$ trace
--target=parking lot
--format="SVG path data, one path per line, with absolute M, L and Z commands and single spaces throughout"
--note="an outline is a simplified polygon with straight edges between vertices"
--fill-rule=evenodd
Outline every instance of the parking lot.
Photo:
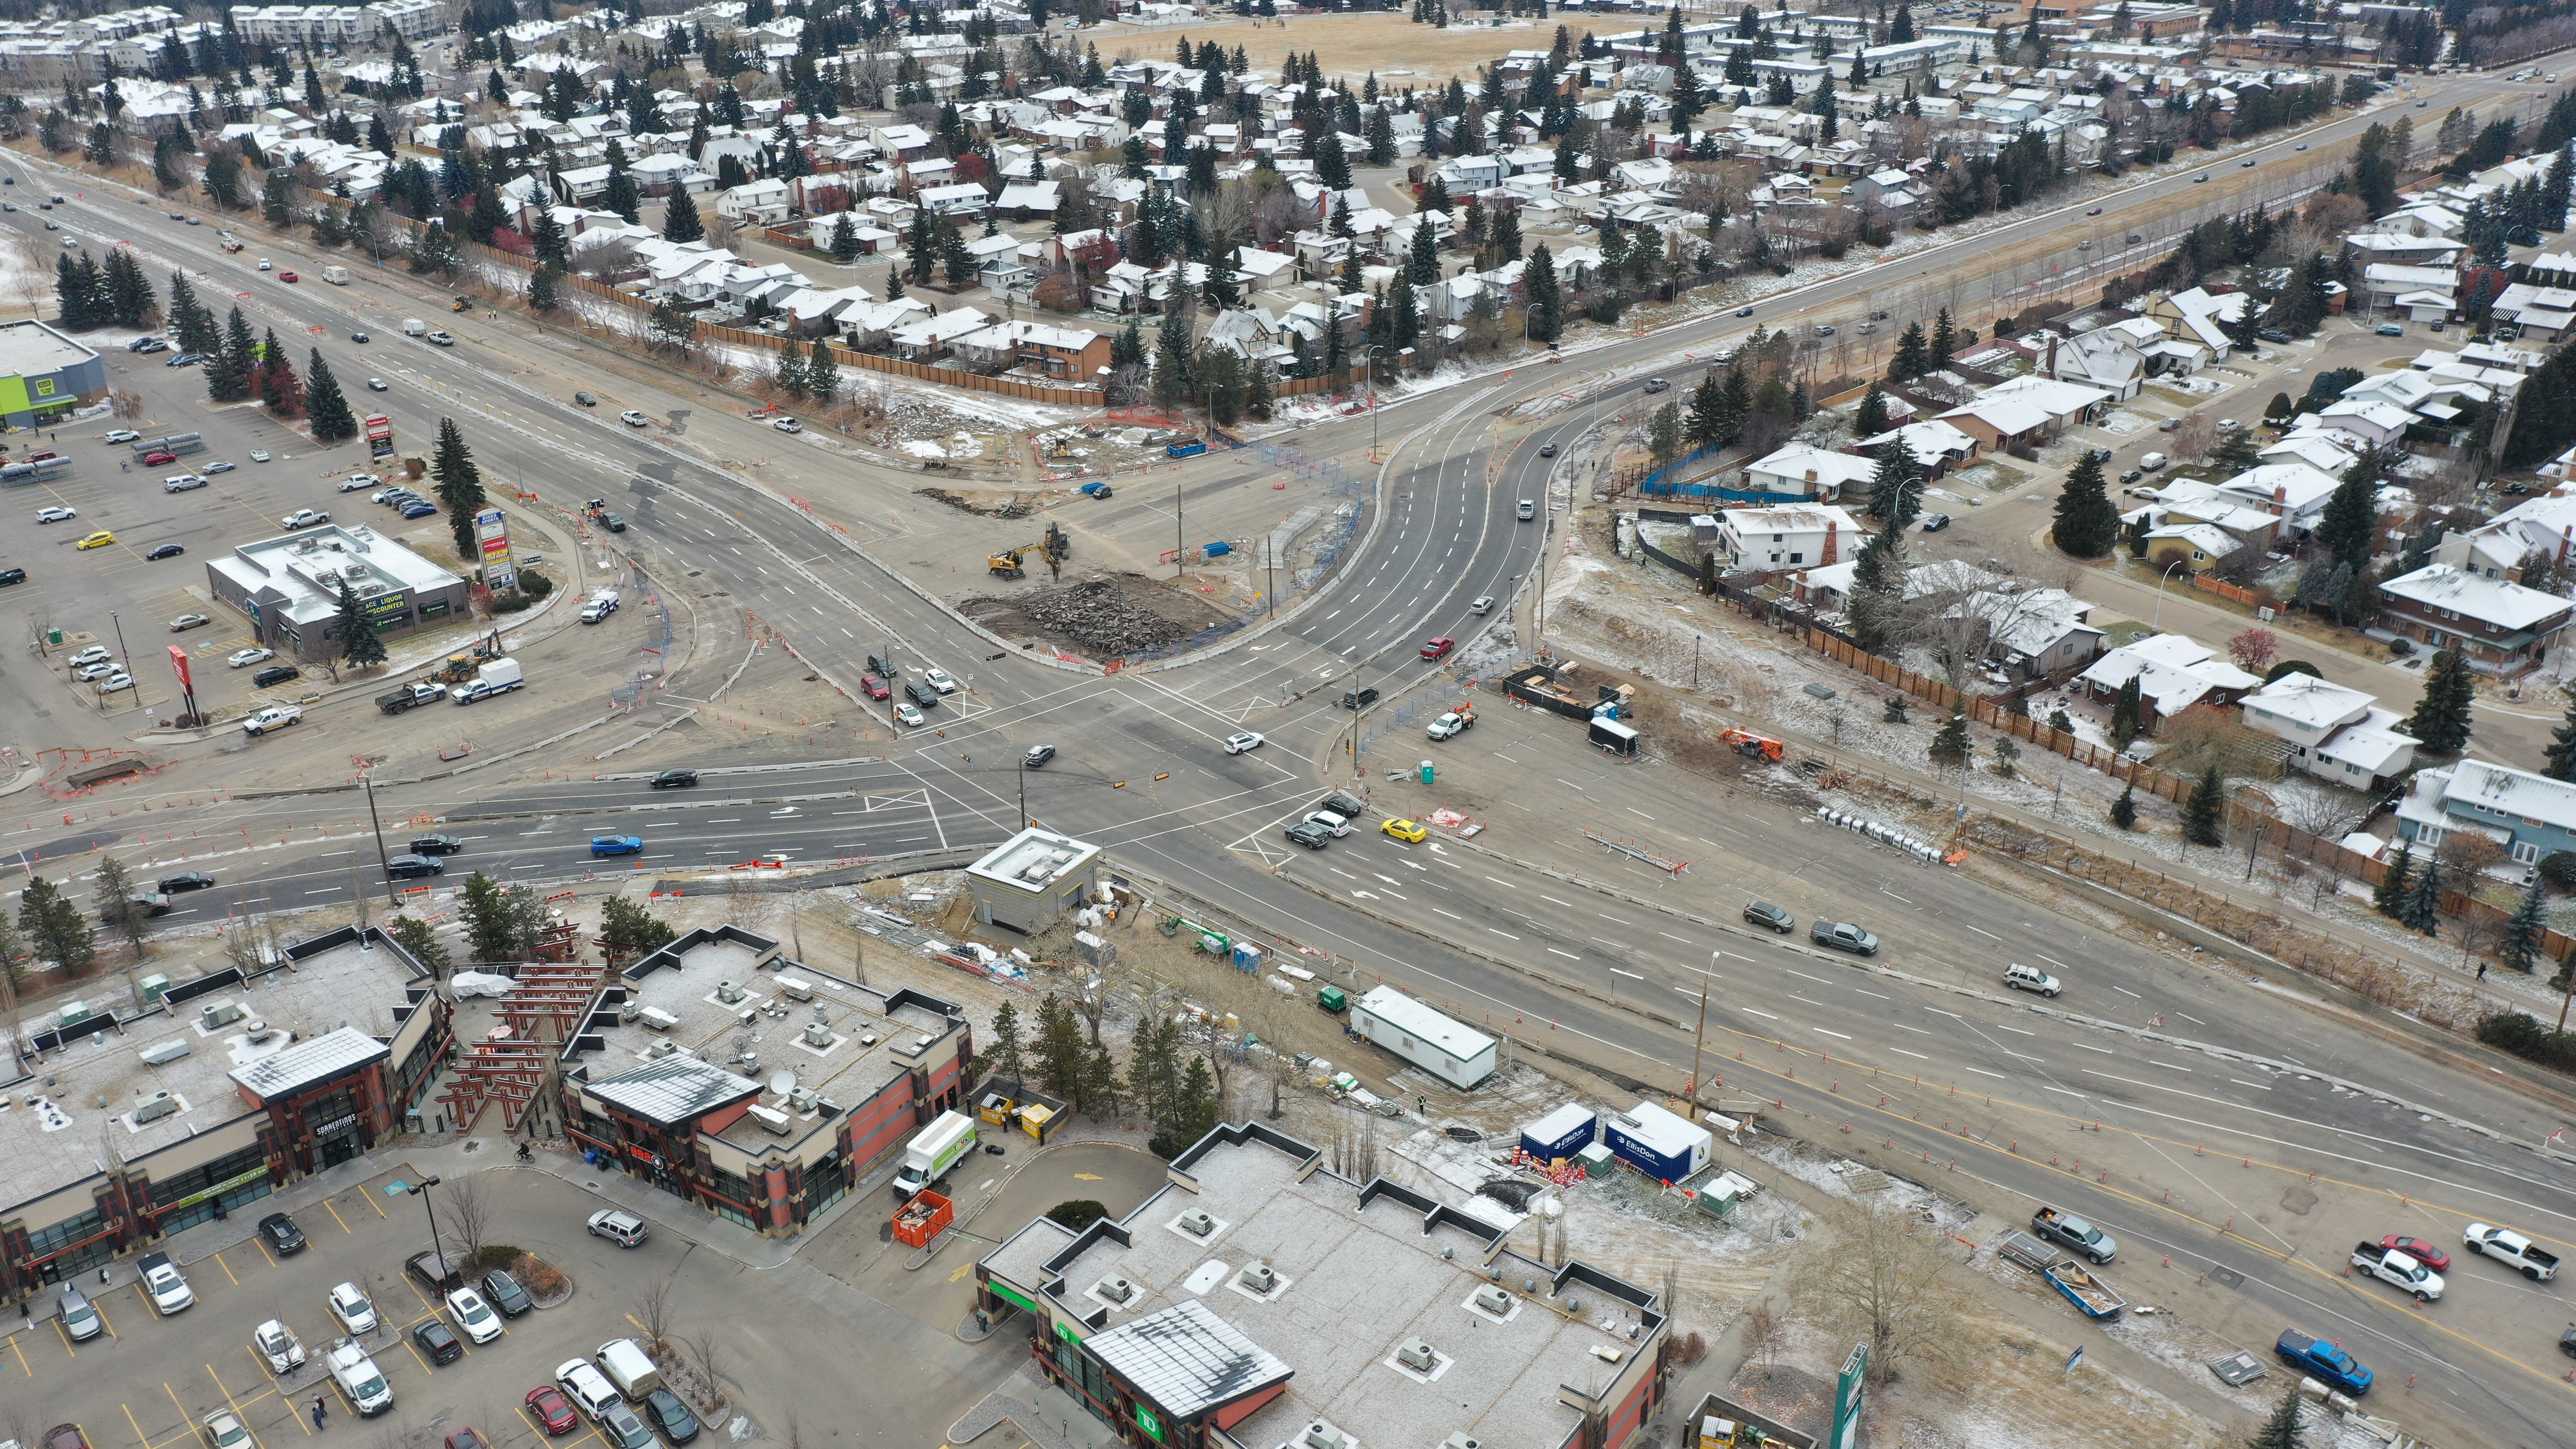
M 56 664 L 46 677 L 9 680 L 26 703 L 46 713 L 63 708 L 103 711 L 113 718 L 175 712 L 179 684 L 164 650 L 174 642 L 189 650 L 200 707 L 224 713 L 256 698 L 247 670 L 226 669 L 225 657 L 251 644 L 245 618 L 210 601 L 204 565 L 240 541 L 282 534 L 282 520 L 299 509 L 329 510 L 337 522 L 363 524 L 447 554 L 453 550 L 443 515 L 406 522 L 363 492 L 339 493 L 336 485 L 355 471 L 374 471 L 364 439 L 321 449 L 252 403 L 216 408 L 205 401 L 200 369 L 166 367 L 172 353 L 134 354 L 124 347 L 133 334 L 101 333 L 92 339 L 107 363 L 111 388 L 143 396 L 145 417 L 131 422 L 107 418 L 13 439 L 13 458 L 50 447 L 75 465 L 68 476 L 11 490 L 0 498 L 0 566 L 26 569 L 26 581 L 0 592 L 0 601 L 26 621 L 31 636 L 46 625 L 64 630 L 69 648 L 51 652 L 54 659 L 98 642 L 131 658 L 136 689 L 105 694 Z M 386 409 L 403 451 L 420 452 L 435 418 L 408 416 L 389 395 L 365 392 L 366 346 L 324 347 L 359 413 Z M 102 441 L 119 426 L 154 436 L 196 431 L 207 446 L 163 466 L 134 462 L 129 446 Z M 166 492 L 163 479 L 184 473 L 205 476 L 205 487 Z M 81 540 L 102 529 L 114 534 L 113 544 L 81 550 Z M 171 621 L 192 613 L 212 621 L 174 634 Z M 77 517 L 40 524 L 39 512 L 69 507 Z M 158 560 L 147 555 L 171 543 L 186 551 Z M 209 475 L 206 467 L 220 461 L 235 466 Z M 269 462 L 253 462 L 253 450 L 268 452 Z
M 782 1438 L 792 1416 L 812 1438 L 927 1445 L 1017 1359 L 1000 1345 L 970 1346 L 836 1283 L 830 1294 L 883 1324 L 863 1326 L 658 1223 L 644 1245 L 628 1251 L 587 1233 L 583 1224 L 602 1200 L 544 1171 L 506 1169 L 479 1173 L 490 1208 L 485 1241 L 522 1246 L 565 1270 L 575 1285 L 567 1301 L 510 1319 L 503 1335 L 435 1368 L 409 1334 L 431 1317 L 454 1324 L 429 1289 L 403 1273 L 403 1261 L 430 1245 L 422 1198 L 386 1189 L 420 1174 L 395 1170 L 292 1213 L 311 1246 L 280 1260 L 255 1236 L 182 1264 L 196 1305 L 162 1320 L 141 1292 L 131 1258 L 114 1266 L 110 1285 L 82 1281 L 107 1324 L 101 1336 L 75 1345 L 50 1317 L 59 1289 L 36 1298 L 36 1317 L 10 1336 L 0 1362 L 0 1436 L 33 1445 L 51 1425 L 74 1423 L 92 1449 L 176 1449 L 204 1443 L 203 1417 L 230 1408 L 263 1449 L 356 1435 L 373 1444 L 431 1445 L 467 1427 L 496 1449 L 614 1449 L 590 1420 L 550 1441 L 522 1404 L 529 1390 L 553 1380 L 557 1366 L 619 1338 L 643 1338 L 642 1291 L 657 1275 L 670 1274 L 668 1337 L 715 1332 L 725 1345 L 722 1373 L 733 1406 L 712 1418 L 700 1445 L 744 1438 Z M 326 1305 L 331 1288 L 353 1281 L 373 1300 L 381 1325 L 360 1340 L 394 1392 L 394 1406 L 375 1420 L 358 1420 L 321 1365 L 343 1330 Z M 253 1350 L 251 1333 L 270 1317 L 283 1320 L 308 1351 L 307 1365 L 275 1378 Z M 200 1232 L 247 1231 L 277 1200 L 263 1200 Z M 455 1225 L 441 1186 L 427 1194 L 453 1241 Z M 943 1271 L 972 1262 L 969 1250 L 941 1259 Z M 310 1409 L 320 1393 L 328 1413 L 317 1430 Z

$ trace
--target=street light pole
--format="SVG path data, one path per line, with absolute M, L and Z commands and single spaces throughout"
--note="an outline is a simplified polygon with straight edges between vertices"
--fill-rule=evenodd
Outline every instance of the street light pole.
M 441 1282 L 443 1286 L 448 1275 L 443 1245 L 435 1220 L 434 1210 L 427 1195 L 427 1189 L 440 1185 L 441 1179 L 435 1175 L 422 1179 L 408 1186 L 406 1191 L 422 1200 L 433 1237 L 433 1250 L 439 1261 Z
M 1018 798 L 1019 812 L 1022 818 L 1022 829 L 1027 829 L 1030 825 L 1025 800 L 1025 789 L 1026 757 L 1025 752 L 1020 758 L 1018 768 Z
M 2186 560 L 2178 555 L 2166 568 L 2160 576 L 2157 594 L 2157 606 L 2151 621 L 2151 631 L 2160 627 L 2161 603 L 2165 584 L 2174 568 L 2181 566 Z
M 1704 977 L 1700 994 L 1698 1020 L 1695 1030 L 1693 1064 L 1690 1081 L 1690 1093 L 1687 1109 L 1689 1120 L 1696 1121 L 1700 1095 L 1700 1075 L 1709 979 L 1715 975 L 1715 964 L 1721 953 L 1712 950 L 1712 965 L 1708 976 Z
M 381 822 L 373 795 L 372 772 L 361 777 L 369 810 L 388 897 L 389 910 L 399 910 L 400 904 L 390 867 L 381 827 Z

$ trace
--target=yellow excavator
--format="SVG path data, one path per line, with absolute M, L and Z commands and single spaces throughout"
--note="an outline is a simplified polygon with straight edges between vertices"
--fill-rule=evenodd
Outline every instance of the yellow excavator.
M 1012 579 L 1024 578 L 1023 554 L 1032 551 L 1040 552 L 1052 574 L 1060 574 L 1061 566 L 1070 549 L 1070 536 L 1057 525 L 1050 521 L 1044 537 L 1033 543 L 1016 546 L 988 557 L 988 569 L 993 576 Z

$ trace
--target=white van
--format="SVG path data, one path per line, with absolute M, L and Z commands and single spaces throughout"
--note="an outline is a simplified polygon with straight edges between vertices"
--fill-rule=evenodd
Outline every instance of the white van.
M 402 331 L 407 337 L 418 338 L 425 337 L 428 331 L 426 322 L 417 318 L 406 318 L 402 324 Z
M 346 268 L 335 265 L 324 267 L 321 274 L 324 281 L 331 284 L 345 286 L 349 284 L 350 276 Z
M 640 1402 L 663 1385 L 658 1369 L 632 1339 L 618 1339 L 600 1346 L 595 1356 L 601 1370 L 628 1401 Z
M 2141 470 L 2148 472 L 2158 471 L 2165 467 L 2168 461 L 2167 456 L 2159 452 L 2151 452 L 2140 457 L 2138 465 Z

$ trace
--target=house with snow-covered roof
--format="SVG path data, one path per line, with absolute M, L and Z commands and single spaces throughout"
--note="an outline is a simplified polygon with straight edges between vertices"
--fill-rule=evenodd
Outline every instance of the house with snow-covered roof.
M 2432 649 L 2455 648 L 2471 668 L 2490 674 L 2515 675 L 2532 670 L 2566 626 L 2576 605 L 2563 597 L 2438 562 L 2380 584 L 2380 625 Z
M 2287 763 L 2325 780 L 2359 790 L 2378 791 L 2412 767 L 2421 740 L 2404 732 L 2405 717 L 2377 705 L 2374 695 L 2301 672 L 2288 673 L 2239 700 L 2242 720 L 2249 727 L 2280 739 L 2289 746 Z
M 2140 725 L 2151 734 L 2161 721 L 2195 704 L 2228 705 L 2262 685 L 2262 680 L 2219 657 L 2215 651 L 2182 635 L 2159 633 L 2108 651 L 2077 677 L 2092 697 L 2107 704 L 2133 679 L 2139 684 Z

